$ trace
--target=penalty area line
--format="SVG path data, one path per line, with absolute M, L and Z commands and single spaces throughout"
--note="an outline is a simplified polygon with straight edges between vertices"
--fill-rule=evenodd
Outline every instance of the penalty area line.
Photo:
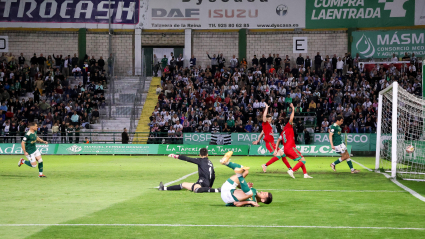
M 256 190 L 271 191 L 285 191 L 304 192 L 351 192 L 358 193 L 356 192 L 374 193 L 406 193 L 406 191 L 401 190 L 397 191 L 383 190 L 306 190 L 288 189 L 258 189 Z
M 311 226 L 289 225 L 276 226 L 264 225 L 205 225 L 183 224 L 0 224 L 0 227 L 22 227 L 45 226 L 70 227 L 109 227 L 107 226 L 114 227 L 216 227 L 239 228 L 303 228 L 326 229 L 361 229 L 384 230 L 419 230 L 423 231 L 425 228 L 421 228 L 385 227 L 365 227 L 343 226 Z
M 391 178 L 389 174 L 385 173 L 383 173 L 376 171 L 378 173 L 382 174 L 387 178 L 389 179 L 398 186 L 400 187 L 411 194 L 412 195 L 423 202 L 425 202 L 425 197 L 421 195 L 415 191 L 407 187 L 399 182 L 394 178 Z M 351 160 L 355 163 L 359 165 L 369 171 L 373 171 L 373 170 L 353 160 Z

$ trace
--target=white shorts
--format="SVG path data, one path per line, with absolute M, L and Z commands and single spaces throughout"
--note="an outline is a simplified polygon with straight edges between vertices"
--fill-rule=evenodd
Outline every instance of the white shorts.
M 345 144 L 343 143 L 337 146 L 335 146 L 335 152 L 339 154 L 342 154 L 346 152 L 347 150 L 347 148 Z
M 227 204 L 228 203 L 234 203 L 235 201 L 232 195 L 231 189 L 232 190 L 233 190 L 237 188 L 237 184 L 235 183 L 232 184 L 228 181 L 227 181 L 222 185 L 221 190 L 221 197 L 223 201 Z
M 38 149 L 35 151 L 35 152 L 26 156 L 29 161 L 35 161 L 36 159 L 36 157 L 41 156 L 41 154 Z

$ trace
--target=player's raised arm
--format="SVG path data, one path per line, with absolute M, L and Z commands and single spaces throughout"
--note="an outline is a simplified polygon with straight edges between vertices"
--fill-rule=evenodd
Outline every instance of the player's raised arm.
M 264 135 L 264 131 L 261 131 L 261 132 L 257 140 L 252 143 L 255 145 L 257 145 L 261 140 Z
M 292 110 L 289 121 L 290 126 L 291 125 L 293 125 L 293 121 L 295 113 L 295 110 L 293 105 L 291 102 L 290 106 Z
M 184 155 L 181 155 L 171 154 L 167 156 L 170 157 L 178 159 L 192 163 L 197 164 L 199 164 L 200 163 L 199 160 L 200 159 L 196 159 L 188 157 Z
M 267 103 L 263 103 L 265 104 L 265 108 L 263 114 L 263 122 L 267 122 L 267 117 L 269 105 L 268 107 Z

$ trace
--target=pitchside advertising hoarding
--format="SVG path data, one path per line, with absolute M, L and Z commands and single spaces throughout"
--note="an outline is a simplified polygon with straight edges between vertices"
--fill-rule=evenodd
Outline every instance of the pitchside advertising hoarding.
M 383 27 L 406 26 L 413 26 L 415 22 L 415 0 L 311 0 L 306 0 L 306 28 L 310 29 L 327 28 L 349 28 L 360 27 L 364 28 L 371 27 Z
M 343 140 L 347 139 L 347 144 L 352 146 L 353 151 L 376 151 L 376 134 L 361 134 L 351 133 L 346 135 L 344 133 L 342 136 Z M 186 145 L 191 145 L 208 144 L 211 140 L 211 133 L 183 133 L 183 143 Z M 257 140 L 260 134 L 258 133 L 231 133 L 231 145 L 252 145 L 252 142 Z M 315 134 L 311 134 L 311 144 L 318 145 L 330 145 L 329 134 L 323 133 L 317 133 Z M 304 134 L 297 134 L 297 141 L 303 143 L 305 142 L 304 138 Z M 278 140 L 279 134 L 274 134 L 275 140 Z M 264 145 L 264 141 L 261 140 L 259 144 Z
M 418 30 L 404 30 L 382 31 L 360 31 L 352 33 L 353 40 L 352 45 L 352 51 L 354 56 L 358 52 L 362 58 L 391 58 L 394 53 L 397 56 L 403 56 L 406 52 L 410 55 L 414 52 L 416 57 L 421 57 L 425 56 L 425 31 L 422 29 Z
M 267 28 L 305 28 L 305 0 L 297 1 L 293 0 L 197 0 L 145 0 L 149 7 L 145 9 L 142 20 L 144 29 L 182 29 L 186 28 L 199 29 L 239 29 L 243 28 L 252 29 L 258 28 L 262 29 Z

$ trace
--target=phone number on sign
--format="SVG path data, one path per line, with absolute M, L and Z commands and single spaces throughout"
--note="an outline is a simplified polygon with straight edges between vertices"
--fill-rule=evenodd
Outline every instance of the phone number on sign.
M 295 28 L 299 26 L 299 24 L 256 24 L 257 29 L 258 28 Z M 250 27 L 250 24 L 208 24 L 210 28 L 246 28 Z M 256 27 L 253 26 L 251 23 L 251 27 Z

